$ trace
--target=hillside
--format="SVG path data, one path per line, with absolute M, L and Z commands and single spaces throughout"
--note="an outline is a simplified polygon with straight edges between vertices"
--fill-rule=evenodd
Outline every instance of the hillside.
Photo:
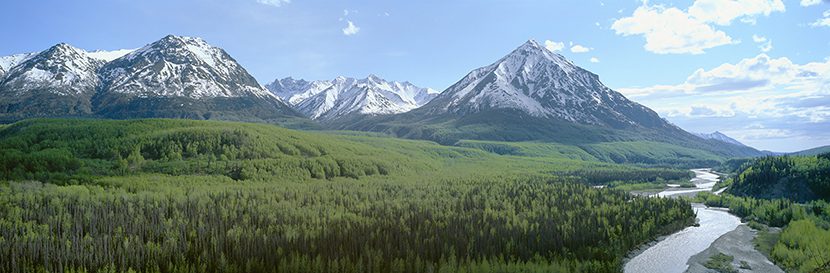
M 744 164 L 738 169 L 736 176 L 726 183 L 732 183 L 727 192 L 739 196 L 747 196 L 766 199 L 786 198 L 798 202 L 803 202 L 820 199 L 830 200 L 830 154 L 823 154 L 815 156 L 783 156 L 759 158 Z
M 791 155 L 806 156 L 813 156 L 826 153 L 830 153 L 830 146 L 821 146 L 823 147 L 818 147 L 801 151 L 793 153 L 789 154 Z

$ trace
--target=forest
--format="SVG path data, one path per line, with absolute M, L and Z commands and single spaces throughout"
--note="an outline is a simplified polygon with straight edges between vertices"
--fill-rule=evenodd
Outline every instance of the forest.
M 503 155 L 474 148 L 441 146 L 434 143 L 339 132 L 299 132 L 269 125 L 206 121 L 166 120 L 132 120 L 128 121 L 47 119 L 22 121 L 0 129 L 0 253 L 0 272 L 620 272 L 624 255 L 643 243 L 692 224 L 695 216 L 687 200 L 636 197 L 615 189 L 597 189 L 590 186 L 606 181 L 669 180 L 689 176 L 689 172 L 546 156 Z
M 783 156 L 759 158 L 738 168 L 737 175 L 730 181 L 731 185 L 729 192 L 734 195 L 764 198 L 783 198 L 803 202 L 820 199 L 830 200 L 830 153 L 813 156 Z

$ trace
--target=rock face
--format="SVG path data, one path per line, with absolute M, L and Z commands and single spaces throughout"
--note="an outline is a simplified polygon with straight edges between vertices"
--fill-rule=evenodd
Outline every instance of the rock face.
M 90 99 L 95 93 L 100 81 L 96 73 L 99 68 L 104 65 L 103 61 L 90 57 L 86 52 L 66 44 L 58 44 L 42 52 L 35 54 L 23 54 L 7 57 L 5 64 L 10 67 L 0 82 L 0 113 L 13 117 L 48 116 L 70 116 L 92 114 Z
M 292 78 L 277 80 L 266 86 L 271 92 L 280 97 L 306 116 L 313 119 L 328 121 L 352 115 L 385 115 L 403 113 L 424 105 L 438 95 L 433 89 L 418 87 L 408 82 L 387 81 L 374 75 L 370 75 L 364 79 L 358 79 L 343 77 L 339 77 L 329 81 L 316 81 L 296 80 Z
M 301 116 L 259 84 L 253 77 L 222 49 L 210 45 L 201 39 L 171 35 L 137 50 L 99 51 L 89 52 L 64 44 L 59 44 L 38 54 L 20 54 L 0 58 L 0 120 L 10 121 L 31 117 L 84 116 L 118 118 L 163 117 L 174 118 L 217 119 L 265 121 Z
M 444 92 L 425 107 L 429 113 L 438 114 L 449 113 L 459 115 L 466 115 L 493 110 L 511 110 L 537 118 L 554 119 L 582 124 L 608 126 L 616 128 L 637 126 L 654 127 L 672 127 L 653 111 L 646 107 L 631 101 L 601 83 L 598 76 L 575 65 L 564 57 L 546 49 L 532 39 L 491 65 L 474 70 Z

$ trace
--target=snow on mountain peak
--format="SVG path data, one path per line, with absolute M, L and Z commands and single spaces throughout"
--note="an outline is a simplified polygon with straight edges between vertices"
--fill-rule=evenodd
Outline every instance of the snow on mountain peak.
M 428 112 L 445 112 L 463 114 L 496 109 L 515 110 L 535 117 L 560 119 L 585 124 L 612 124 L 616 126 L 625 126 L 644 123 L 661 124 L 657 114 L 643 106 L 630 101 L 620 94 L 608 88 L 601 83 L 598 76 L 575 65 L 563 56 L 549 50 L 533 40 L 526 42 L 493 64 L 473 70 L 463 78 L 445 91 L 429 104 L 425 106 Z
M 91 57 L 95 59 L 101 60 L 105 62 L 109 62 L 124 56 L 136 50 L 137 49 L 122 49 L 118 50 L 111 50 L 113 51 L 102 50 L 88 51 L 87 54 Z
M 53 93 L 64 95 L 73 95 L 91 92 L 99 82 L 96 71 L 105 63 L 91 57 L 83 50 L 64 43 L 60 43 L 36 54 L 19 55 L 6 59 L 11 63 L 17 61 L 5 74 L 2 86 L 5 91 L 20 95 L 35 90 L 48 90 Z
M 107 89 L 112 92 L 144 96 L 185 97 L 197 98 L 206 97 L 240 97 L 252 95 L 259 97 L 277 98 L 258 84 L 254 78 L 221 48 L 212 46 L 200 38 L 169 35 L 153 43 L 149 44 L 107 64 L 101 71 Z
M 376 115 L 381 114 L 393 114 L 406 112 L 425 104 L 437 95 L 435 90 L 418 87 L 408 82 L 387 81 L 371 73 L 366 78 L 358 79 L 340 76 L 328 81 L 314 81 L 296 80 L 290 77 L 275 81 L 265 87 L 273 93 L 293 105 L 301 112 L 313 119 L 331 119 L 353 113 Z

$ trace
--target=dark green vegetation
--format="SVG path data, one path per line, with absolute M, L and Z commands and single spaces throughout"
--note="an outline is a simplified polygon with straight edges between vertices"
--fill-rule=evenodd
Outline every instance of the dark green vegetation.
M 738 168 L 736 175 L 724 182 L 731 184 L 726 194 L 719 196 L 711 194 L 701 194 L 697 197 L 708 206 L 729 207 L 731 212 L 750 221 L 755 228 L 762 226 L 754 222 L 784 228 L 780 234 L 762 228 L 755 242 L 759 250 L 767 255 L 777 264 L 789 272 L 825 272 L 830 270 L 830 204 L 826 201 L 829 197 L 827 189 L 830 178 L 830 154 L 822 154 L 815 156 L 786 156 L 761 158 L 747 161 Z
M 733 256 L 727 255 L 719 252 L 713 256 L 703 265 L 706 267 L 714 270 L 720 273 L 736 273 L 738 272 L 731 263 L 735 260 Z
M 0 182 L 0 258 L 0 272 L 100 272 L 132 270 L 136 272 L 619 272 L 623 255 L 646 241 L 689 225 L 695 218 L 687 200 L 638 198 L 616 189 L 593 189 L 589 185 L 600 181 L 665 180 L 689 176 L 688 172 L 617 165 L 549 156 L 498 155 L 477 149 L 442 146 L 429 142 L 376 137 L 357 133 L 333 134 L 299 132 L 261 124 L 176 120 L 103 121 L 99 120 L 29 120 L 0 128 L 0 169 L 4 182 Z
M 694 167 L 718 165 L 724 158 L 709 152 L 661 142 L 649 141 L 628 141 L 606 142 L 575 144 L 566 144 L 550 142 L 513 142 L 466 140 L 457 141 L 456 146 L 475 148 L 502 155 L 539 156 L 550 156 L 568 158 L 579 160 L 595 160 L 614 163 L 631 163 L 651 166 L 680 167 Z
M 768 199 L 775 198 L 785 198 L 796 201 L 801 202 L 819 199 L 830 200 L 830 154 L 822 154 L 815 156 L 790 156 L 768 157 L 757 159 L 738 168 L 737 175 L 729 182 L 731 186 L 727 191 L 733 195 L 744 196 L 749 196 Z

